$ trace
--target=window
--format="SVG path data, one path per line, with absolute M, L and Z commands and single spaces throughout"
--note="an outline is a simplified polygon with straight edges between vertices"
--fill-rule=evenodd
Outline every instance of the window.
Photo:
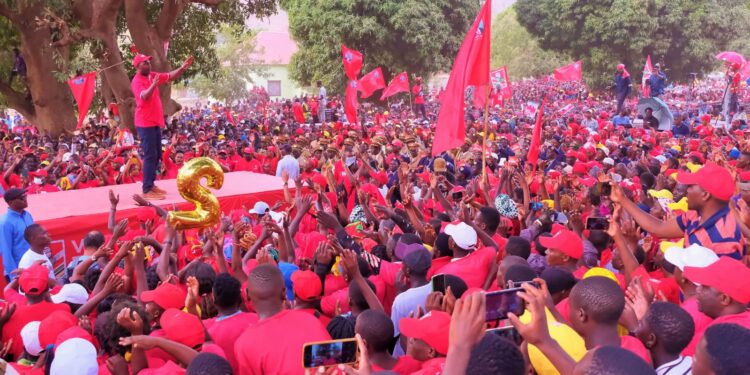
M 267 86 L 268 95 L 271 96 L 281 96 L 281 81 L 279 80 L 269 80 Z

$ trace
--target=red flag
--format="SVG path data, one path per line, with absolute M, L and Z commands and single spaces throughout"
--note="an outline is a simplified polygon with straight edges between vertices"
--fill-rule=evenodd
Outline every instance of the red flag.
M 364 76 L 359 80 L 359 90 L 362 94 L 361 98 L 366 98 L 372 95 L 375 90 L 381 89 L 386 87 L 385 84 L 381 68 L 379 67 L 370 72 Z
M 235 125 L 235 122 L 233 117 L 229 109 L 227 108 L 225 108 L 225 114 L 228 122 L 232 124 L 233 125 Z
M 651 62 L 650 55 L 648 55 L 644 68 L 643 72 L 642 81 L 642 92 L 644 97 L 650 97 L 650 87 L 647 83 L 652 74 L 653 70 Z
M 402 92 L 409 92 L 409 82 L 407 72 L 402 72 L 391 80 L 387 88 L 383 92 L 380 99 L 381 101 L 397 93 Z
M 490 77 L 492 82 L 492 86 L 501 94 L 503 99 L 509 99 L 512 97 L 512 93 L 507 71 L 507 67 L 504 66 L 498 69 L 497 69 L 490 72 Z
M 465 135 L 464 110 L 464 94 L 467 85 L 481 86 L 489 84 L 489 67 L 491 11 L 491 1 L 487 0 L 480 11 L 472 26 L 468 31 L 456 58 L 444 93 L 441 98 L 441 105 L 436 128 L 432 151 L 433 156 L 437 155 L 442 152 L 459 146 L 464 143 Z
M 566 66 L 561 67 L 554 70 L 554 78 L 559 81 L 577 81 L 582 79 L 582 63 L 580 60 Z
M 358 102 L 357 95 L 359 84 L 357 80 L 350 80 L 347 86 L 345 101 L 345 112 L 347 119 L 349 123 L 353 124 L 357 123 L 357 112 Z
M 537 117 L 535 125 L 533 131 L 532 139 L 527 156 L 527 163 L 531 163 L 534 167 L 535 171 L 538 160 L 539 150 L 541 143 L 542 120 L 544 111 L 544 106 L 546 102 L 546 97 L 538 108 L 537 111 Z
M 485 108 L 486 100 L 488 96 L 487 91 L 487 86 L 475 86 L 473 94 L 473 106 L 479 108 Z
M 360 71 L 362 66 L 362 54 L 358 51 L 347 48 L 345 45 L 341 44 L 342 55 L 342 59 L 345 71 L 348 78 L 352 80 L 356 78 Z
M 96 72 L 91 72 L 69 79 L 67 82 L 70 87 L 79 109 L 79 114 L 77 128 L 80 128 L 86 116 L 92 102 L 94 94 L 96 81 Z

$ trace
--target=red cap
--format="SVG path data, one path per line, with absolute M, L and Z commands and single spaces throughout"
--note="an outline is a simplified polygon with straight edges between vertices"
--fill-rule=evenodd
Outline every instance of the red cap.
M 250 154 L 253 153 L 253 149 L 250 147 L 246 147 L 242 149 L 242 152 L 246 154 Z
M 551 249 L 555 249 L 565 254 L 574 259 L 580 259 L 583 254 L 583 243 L 580 237 L 573 232 L 567 229 L 562 229 L 556 233 L 553 237 L 539 237 L 540 244 L 546 248 Z
M 322 292 L 322 284 L 320 278 L 313 272 L 308 270 L 304 271 L 299 271 L 299 270 L 292 273 L 291 278 L 293 285 L 293 290 L 295 295 L 302 300 L 307 301 L 313 300 L 319 298 Z
M 43 169 L 40 169 L 34 172 L 29 173 L 32 174 L 34 175 L 32 176 L 46 177 L 48 176 L 48 172 L 47 171 Z
M 19 278 L 19 285 L 22 292 L 31 295 L 39 295 L 48 289 L 49 277 L 49 271 L 47 267 L 39 264 L 35 264 L 23 271 Z
M 205 342 L 205 330 L 200 320 L 197 316 L 181 311 L 176 308 L 168 308 L 162 315 L 160 322 L 161 326 L 165 333 L 166 337 L 170 340 L 183 344 L 189 347 L 193 348 Z
M 137 54 L 133 59 L 133 61 L 132 62 L 134 67 L 138 67 L 139 64 L 145 61 L 149 61 L 151 60 L 151 56 L 149 56 L 142 54 Z
M 724 256 L 717 261 L 706 267 L 685 267 L 684 272 L 684 276 L 688 279 L 697 284 L 708 286 L 714 288 L 730 297 L 741 304 L 746 304 L 750 303 L 750 269 L 740 262 L 730 257 Z
M 419 319 L 411 318 L 402 318 L 399 323 L 401 333 L 408 337 L 419 339 L 423 341 L 433 348 L 439 353 L 446 355 L 449 347 L 449 331 L 451 316 L 445 312 L 433 310 Z
M 460 193 L 465 192 L 466 189 L 463 186 L 457 185 L 451 190 L 452 195 L 454 193 Z
M 716 198 L 724 201 L 728 201 L 734 193 L 735 185 L 733 178 L 728 170 L 713 163 L 709 163 L 694 173 L 690 173 L 682 171 L 678 171 L 677 180 L 680 183 L 690 185 L 697 185 Z
M 68 312 L 58 310 L 53 312 L 40 322 L 38 335 L 39 337 L 40 346 L 43 348 L 56 342 L 59 334 L 72 327 L 76 327 L 78 324 L 78 320 L 75 316 Z
M 141 294 L 141 301 L 144 303 L 153 302 L 163 309 L 176 308 L 182 308 L 185 302 L 186 292 L 176 285 L 169 283 L 163 283 L 153 290 L 146 291 Z
M 582 162 L 578 162 L 573 165 L 572 173 L 575 174 L 580 174 L 585 175 L 588 171 L 587 165 Z

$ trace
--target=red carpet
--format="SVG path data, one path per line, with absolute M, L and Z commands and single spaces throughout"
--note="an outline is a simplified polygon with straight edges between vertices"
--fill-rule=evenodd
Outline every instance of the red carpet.
M 73 257 L 82 254 L 82 238 L 91 230 L 98 230 L 108 235 L 107 223 L 110 206 L 108 192 L 111 188 L 120 199 L 117 209 L 117 220 L 128 218 L 133 223 L 139 210 L 132 200 L 133 194 L 141 193 L 141 183 L 111 186 L 44 194 L 28 195 L 29 210 L 36 222 L 44 226 L 50 233 L 53 240 L 51 247 L 56 271 Z M 279 177 L 248 172 L 225 173 L 223 188 L 217 191 L 211 190 L 219 200 L 224 213 L 245 207 L 250 208 L 258 201 L 264 201 L 271 205 L 278 200 L 283 199 L 282 181 Z M 156 185 L 168 192 L 166 199 L 152 202 L 169 210 L 188 210 L 193 208 L 192 204 L 185 201 L 177 191 L 176 180 L 159 180 Z

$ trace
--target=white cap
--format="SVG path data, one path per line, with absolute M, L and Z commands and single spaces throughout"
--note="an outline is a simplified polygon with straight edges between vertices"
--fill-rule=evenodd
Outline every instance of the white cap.
M 43 349 L 40 345 L 39 337 L 38 333 L 40 324 L 40 321 L 33 321 L 26 324 L 21 330 L 20 334 L 23 342 L 24 348 L 26 352 L 33 356 L 38 356 Z
M 476 248 L 477 240 L 477 232 L 470 226 L 462 221 L 456 224 L 448 224 L 445 228 L 444 232 L 452 238 L 456 245 L 465 250 L 473 250 Z
M 251 210 L 249 210 L 249 213 L 254 214 L 263 215 L 267 213 L 270 209 L 269 205 L 266 203 L 261 201 L 257 201 Z
M 563 172 L 566 174 L 571 174 L 573 170 L 573 167 L 569 165 L 563 168 Z
M 659 161 L 659 162 L 663 164 L 664 163 L 668 160 L 667 159 L 664 155 L 657 155 L 657 156 L 653 158 Z
M 664 256 L 667 261 L 674 265 L 682 271 L 684 271 L 685 266 L 703 268 L 715 263 L 719 259 L 716 253 L 713 250 L 694 244 L 686 248 L 676 247 L 669 248 L 665 251 Z
M 72 153 L 70 152 L 65 152 L 62 157 L 62 161 L 65 162 L 69 161 L 72 155 Z
M 605 164 L 609 165 L 614 166 L 615 163 L 613 159 L 608 157 L 607 157 L 602 160 L 603 165 L 604 164 Z
M 51 364 L 50 375 L 69 375 L 73 374 L 80 375 L 97 375 L 99 368 L 97 361 L 97 355 L 95 347 L 87 340 L 80 338 L 71 338 L 61 343 L 55 350 L 55 357 Z
M 57 303 L 61 303 L 66 302 L 80 305 L 85 304 L 88 300 L 89 296 L 87 290 L 81 285 L 76 283 L 64 284 L 57 294 L 51 295 L 52 302 Z

